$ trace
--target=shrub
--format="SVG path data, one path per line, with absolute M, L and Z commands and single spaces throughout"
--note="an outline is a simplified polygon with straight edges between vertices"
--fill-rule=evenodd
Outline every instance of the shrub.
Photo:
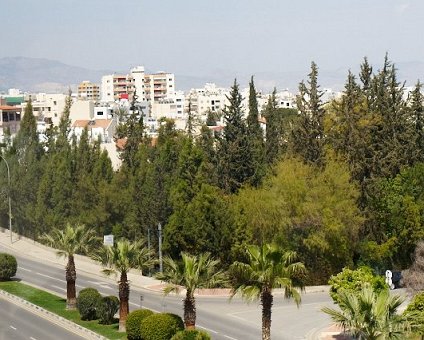
M 0 253 L 0 280 L 9 280 L 14 276 L 16 275 L 17 267 L 17 262 L 15 257 L 9 254 L 5 253 Z
M 405 310 L 404 315 L 410 320 L 413 325 L 416 325 L 413 330 L 420 335 L 424 335 L 424 292 L 416 294 L 410 303 Z
M 165 313 L 161 313 L 157 314 L 154 314 L 144 319 L 141 324 L 140 329 L 141 336 L 143 340 L 168 340 L 179 331 L 184 329 L 184 324 L 181 318 L 175 314 Z
M 85 288 L 80 291 L 77 300 L 77 308 L 80 314 L 82 320 L 93 320 L 97 319 L 96 308 L 101 297 L 100 293 L 96 289 L 92 288 Z
M 352 269 L 344 268 L 341 272 L 336 275 L 331 277 L 329 281 L 330 289 L 329 293 L 335 303 L 338 303 L 338 293 L 341 289 L 347 292 L 359 292 L 363 290 L 365 284 L 370 284 L 374 292 L 378 293 L 384 290 L 388 290 L 388 287 L 383 276 L 377 276 L 373 275 L 372 269 L 368 267 L 361 267 L 353 271 Z
M 146 309 L 139 309 L 141 310 L 136 310 L 128 314 L 126 322 L 126 328 L 127 336 L 128 340 L 140 340 L 142 339 L 140 331 L 141 324 L 144 319 L 154 314 L 153 311 Z
M 104 324 L 112 324 L 114 321 L 114 315 L 115 315 L 119 308 L 119 299 L 115 296 L 104 296 L 106 297 L 101 297 L 97 302 L 96 310 L 96 314 L 99 319 L 99 323 Z
M 203 331 L 195 329 L 191 330 L 185 330 L 177 332 L 171 339 L 172 340 L 211 340 L 211 338 L 209 334 Z

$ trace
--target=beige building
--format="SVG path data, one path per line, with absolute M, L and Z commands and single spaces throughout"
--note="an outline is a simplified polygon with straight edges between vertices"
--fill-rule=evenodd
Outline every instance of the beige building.
M 21 118 L 21 108 L 14 106 L 0 105 L 0 142 L 3 142 L 6 129 L 8 129 L 12 135 L 16 133 L 19 129 Z
M 99 99 L 100 93 L 100 87 L 96 84 L 89 81 L 84 81 L 78 85 L 78 99 L 87 100 L 92 100 L 96 101 Z

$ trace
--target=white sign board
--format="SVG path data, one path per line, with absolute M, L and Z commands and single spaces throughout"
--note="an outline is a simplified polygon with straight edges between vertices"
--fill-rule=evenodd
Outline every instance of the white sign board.
M 114 242 L 114 236 L 112 235 L 104 235 L 104 245 L 109 246 L 113 246 Z

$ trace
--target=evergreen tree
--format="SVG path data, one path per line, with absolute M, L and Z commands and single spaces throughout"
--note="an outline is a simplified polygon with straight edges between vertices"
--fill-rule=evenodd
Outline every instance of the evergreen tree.
M 223 136 L 219 139 L 218 158 L 219 156 L 218 171 L 222 187 L 227 193 L 235 193 L 244 183 L 251 183 L 255 175 L 255 171 L 251 147 L 247 133 L 247 127 L 243 117 L 242 104 L 242 98 L 239 90 L 239 86 L 235 80 L 234 84 L 231 89 L 230 95 L 227 97 L 230 103 L 224 110 L 224 118 L 226 125 L 223 130 Z
M 323 121 L 325 112 L 321 98 L 323 94 L 319 89 L 317 78 L 318 76 L 318 69 L 316 64 L 312 61 L 311 66 L 311 71 L 308 76 L 309 78 L 306 85 L 302 80 L 299 86 L 299 94 L 297 97 L 297 105 L 300 115 L 300 120 L 297 129 L 294 131 L 293 146 L 295 152 L 302 157 L 305 162 L 313 163 L 319 165 L 323 165 L 324 161 L 324 126 Z
M 416 161 L 420 162 L 424 162 L 424 95 L 421 93 L 422 85 L 419 80 L 416 84 L 414 89 L 411 93 L 410 100 L 409 99 L 412 118 L 415 126 L 415 140 L 416 146 L 415 155 Z
M 275 87 L 272 93 L 269 97 L 265 111 L 264 116 L 266 119 L 266 134 L 265 153 L 265 157 L 267 164 L 271 165 L 276 161 L 280 154 L 280 137 L 281 139 L 280 128 L 281 126 L 280 117 L 278 113 L 276 97 L 276 89 Z
M 187 133 L 190 137 L 191 138 L 193 137 L 194 129 L 194 124 L 193 126 L 194 120 L 192 109 L 192 106 L 191 97 L 189 98 L 188 107 L 187 118 L 186 129 Z

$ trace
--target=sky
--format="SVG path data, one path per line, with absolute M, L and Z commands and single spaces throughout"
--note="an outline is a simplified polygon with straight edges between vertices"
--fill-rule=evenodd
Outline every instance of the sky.
M 381 63 L 387 51 L 394 62 L 424 62 L 424 27 L 423 23 L 424 1 L 418 0 L 196 0 L 0 0 L 0 31 L 2 43 L 0 57 L 24 56 L 51 59 L 86 68 L 119 71 L 138 65 L 143 65 L 150 71 L 166 71 L 187 76 L 235 77 L 258 74 L 275 74 L 291 72 L 307 75 L 312 60 L 316 62 L 321 70 L 356 69 L 365 55 L 373 63 Z

